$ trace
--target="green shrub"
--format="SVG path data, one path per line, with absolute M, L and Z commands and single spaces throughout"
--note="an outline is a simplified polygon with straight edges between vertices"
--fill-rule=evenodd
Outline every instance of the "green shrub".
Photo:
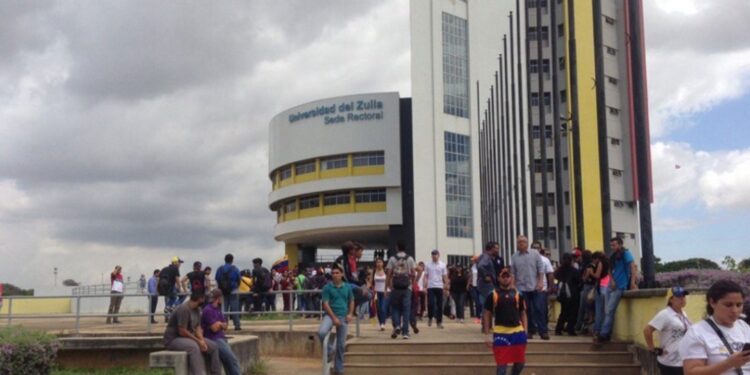
M 55 337 L 43 332 L 30 330 L 19 326 L 0 329 L 0 375 L 26 374 L 31 375 L 44 375 L 49 374 L 55 362 L 59 346 Z

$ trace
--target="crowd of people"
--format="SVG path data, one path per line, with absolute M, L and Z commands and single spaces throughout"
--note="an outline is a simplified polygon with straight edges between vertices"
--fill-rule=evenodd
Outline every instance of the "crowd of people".
M 471 257 L 471 265 L 445 264 L 438 249 L 432 250 L 429 261 L 415 261 L 400 244 L 390 257 L 381 252 L 376 255 L 372 268 L 362 266 L 363 245 L 349 240 L 342 245 L 342 254 L 331 264 L 299 270 L 267 270 L 259 258 L 253 259 L 253 270 L 241 270 L 235 266 L 233 254 L 227 254 L 216 272 L 196 261 L 191 272 L 180 276 L 181 258 L 175 257 L 168 266 L 155 271 L 147 283 L 147 291 L 151 296 L 152 323 L 157 323 L 154 317 L 159 296 L 164 296 L 165 344 L 170 349 L 188 351 L 191 365 L 199 369 L 205 367 L 201 354 L 209 355 L 210 373 L 216 373 L 222 365 L 227 374 L 238 374 L 239 366 L 224 337 L 230 319 L 235 330 L 241 330 L 240 311 L 275 311 L 278 291 L 290 291 L 282 294 L 283 311 L 322 312 L 319 333 L 321 343 L 335 327 L 337 333 L 329 342 L 328 352 L 336 373 L 343 373 L 344 347 L 348 326 L 354 317 L 376 319 L 380 331 L 385 331 L 390 318 L 390 338 L 407 339 L 420 332 L 419 323 L 426 318 L 428 327 L 444 328 L 444 318 L 465 324 L 467 308 L 495 356 L 498 374 L 505 374 L 510 364 L 512 374 L 520 374 L 524 367 L 526 342 L 537 334 L 541 340 L 549 340 L 549 307 L 552 300 L 559 302 L 560 310 L 554 330 L 556 335 L 590 335 L 596 345 L 611 341 L 617 307 L 625 291 L 637 289 L 637 269 L 632 255 L 619 237 L 610 241 L 611 255 L 577 249 L 561 255 L 559 263 L 553 261 L 539 242 L 530 243 L 526 237 L 519 236 L 509 262 L 502 258 L 498 242 L 487 242 L 482 253 Z M 721 281 L 712 286 L 707 295 L 707 319 L 693 325 L 684 310 L 688 291 L 680 287 L 669 289 L 667 308 L 657 314 L 644 330 L 645 341 L 657 357 L 662 374 L 741 374 L 739 367 L 749 373 L 750 326 L 738 319 L 742 311 L 744 294 L 739 286 L 729 281 Z M 122 267 L 117 266 L 111 274 L 112 295 L 107 323 L 116 324 L 123 291 Z M 654 345 L 653 334 L 659 331 L 660 347 Z

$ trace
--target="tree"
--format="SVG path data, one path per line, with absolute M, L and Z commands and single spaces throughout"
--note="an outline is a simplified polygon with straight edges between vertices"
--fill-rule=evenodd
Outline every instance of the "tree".
M 747 259 L 744 259 L 738 263 L 737 267 L 740 272 L 750 272 L 750 258 L 745 258 Z
M 691 258 L 689 259 L 669 262 L 662 264 L 660 262 L 656 264 L 656 273 L 679 271 L 689 269 L 712 269 L 717 270 L 721 269 L 718 264 L 708 259 L 702 258 Z
M 71 287 L 79 286 L 80 284 L 74 280 L 72 279 L 67 279 L 62 282 L 62 283 L 64 286 Z
M 736 271 L 738 270 L 737 266 L 737 262 L 730 256 L 725 256 L 721 263 L 724 268 L 725 269 L 731 271 Z

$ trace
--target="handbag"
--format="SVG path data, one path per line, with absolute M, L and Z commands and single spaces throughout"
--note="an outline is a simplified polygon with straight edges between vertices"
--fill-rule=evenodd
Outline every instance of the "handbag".
M 112 283 L 111 291 L 119 293 L 123 293 L 124 289 L 124 284 L 122 281 L 118 280 L 114 280 Z

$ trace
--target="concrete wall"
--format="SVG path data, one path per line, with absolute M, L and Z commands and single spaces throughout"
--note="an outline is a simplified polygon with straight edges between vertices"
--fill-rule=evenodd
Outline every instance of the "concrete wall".
M 12 310 L 13 314 L 42 314 L 71 313 L 71 298 L 55 298 L 53 299 L 15 299 L 12 303 Z M 0 314 L 7 314 L 10 303 L 10 301 L 7 296 L 3 300 L 2 307 L 0 310 Z

